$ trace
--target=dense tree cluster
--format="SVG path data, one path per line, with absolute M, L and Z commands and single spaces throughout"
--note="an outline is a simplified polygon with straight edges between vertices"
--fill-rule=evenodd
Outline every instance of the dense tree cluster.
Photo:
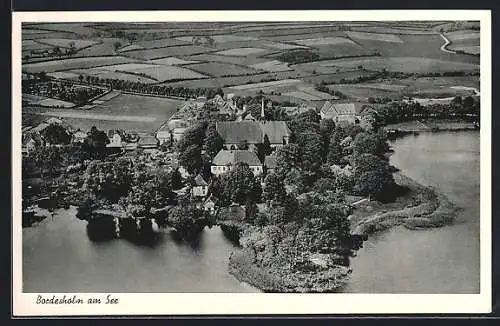
M 41 95 L 81 105 L 87 104 L 89 100 L 99 95 L 103 94 L 106 90 L 102 88 L 92 87 L 79 87 L 71 82 L 52 82 L 54 81 L 41 83 L 34 82 L 35 78 L 30 80 L 23 80 L 22 87 L 22 92 L 26 94 Z

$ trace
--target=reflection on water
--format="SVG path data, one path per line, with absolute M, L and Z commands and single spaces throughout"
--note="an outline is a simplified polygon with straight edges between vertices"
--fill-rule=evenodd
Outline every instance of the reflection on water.
M 395 140 L 392 145 L 395 151 L 390 162 L 401 169 L 405 174 L 421 183 L 435 187 L 448 196 L 450 200 L 463 209 L 459 214 L 455 224 L 436 229 L 416 231 L 403 228 L 395 228 L 369 238 L 352 262 L 353 274 L 350 282 L 344 291 L 351 292 L 374 293 L 479 293 L 479 131 L 424 133 Z
M 155 246 L 139 246 L 128 241 L 120 239 L 103 242 L 91 242 L 86 233 L 86 222 L 75 219 L 75 208 L 70 209 L 57 211 L 53 220 L 47 219 L 34 227 L 23 229 L 23 268 L 24 292 L 242 292 L 255 292 L 256 290 L 239 282 L 228 273 L 227 260 L 234 247 L 218 227 L 206 228 L 197 241 L 187 243 L 175 238 L 169 230 L 162 232 Z
M 396 228 L 369 238 L 352 262 L 353 272 L 351 281 L 344 290 L 348 292 L 435 293 L 471 293 L 479 291 L 479 132 L 439 132 L 409 136 L 396 140 L 393 144 L 395 151 L 391 159 L 393 163 L 409 176 L 424 184 L 436 186 L 454 202 L 464 208 L 453 225 L 437 229 L 418 231 Z M 33 227 L 23 229 L 23 282 L 24 292 L 256 292 L 257 290 L 239 282 L 228 273 L 227 261 L 231 251 L 237 250 L 218 227 L 206 228 L 197 241 L 188 243 L 179 240 L 168 230 L 163 231 L 153 246 L 140 246 L 125 240 L 119 239 L 103 242 L 92 242 L 87 235 L 86 227 L 87 223 L 76 218 L 76 208 L 57 211 L 53 218 L 48 218 Z

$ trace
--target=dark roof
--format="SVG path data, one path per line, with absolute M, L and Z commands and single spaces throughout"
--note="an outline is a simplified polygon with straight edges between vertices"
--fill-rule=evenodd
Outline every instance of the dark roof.
M 245 150 L 221 150 L 214 158 L 212 164 L 220 166 L 230 165 L 234 165 L 238 163 L 245 163 L 251 166 L 258 166 L 262 164 L 255 153 L 251 151 Z
M 158 141 L 154 136 L 148 135 L 144 135 L 146 136 L 140 136 L 140 138 L 138 142 L 138 146 L 157 146 L 158 142 Z
M 208 186 L 208 184 L 203 177 L 199 174 L 194 178 L 194 185 L 197 186 Z
M 260 121 L 260 127 L 263 133 L 263 135 L 267 135 L 269 140 L 271 144 L 283 144 L 283 139 L 290 136 L 291 132 L 287 125 L 285 121 Z
M 262 143 L 263 135 L 258 123 L 253 121 L 227 121 L 223 122 L 216 122 L 216 130 L 224 140 L 227 143 L 238 144 L 246 140 L 250 144 Z

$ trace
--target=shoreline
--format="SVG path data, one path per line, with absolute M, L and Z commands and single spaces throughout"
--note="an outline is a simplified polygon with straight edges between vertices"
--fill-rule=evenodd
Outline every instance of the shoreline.
M 357 207 L 350 217 L 351 222 L 351 234 L 367 237 L 376 233 L 385 231 L 400 224 L 409 229 L 418 230 L 441 227 L 453 222 L 460 208 L 450 202 L 446 196 L 433 187 L 423 185 L 399 172 L 394 174 L 398 185 L 408 187 L 410 193 L 394 203 L 384 204 L 373 202 L 364 203 L 364 208 Z M 244 248 L 239 251 L 233 251 L 229 258 L 229 273 L 241 282 L 249 284 L 263 292 L 270 293 L 282 292 L 289 293 L 333 293 L 340 292 L 349 279 L 352 268 L 338 265 L 322 268 L 317 271 L 284 273 L 255 264 L 254 255 L 249 249 Z M 369 213 L 365 214 L 367 209 Z M 378 207 L 374 207 L 376 203 Z
M 470 122 L 457 120 L 442 120 L 438 119 L 434 120 L 428 119 L 430 120 L 414 120 L 410 121 L 391 124 L 387 125 L 383 127 L 388 133 L 396 134 L 402 134 L 424 132 L 447 131 L 458 131 L 475 130 L 479 130 L 479 127 L 474 122 Z

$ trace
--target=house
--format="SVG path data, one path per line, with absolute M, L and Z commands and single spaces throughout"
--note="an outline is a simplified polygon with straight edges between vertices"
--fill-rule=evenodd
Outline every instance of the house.
M 37 135 L 29 135 L 25 137 L 24 138 L 22 144 L 22 154 L 27 156 L 36 149 L 36 147 L 41 145 L 42 143 L 41 137 Z
M 289 117 L 293 117 L 297 115 L 301 114 L 310 110 L 316 111 L 316 109 L 315 107 L 297 106 L 293 106 L 291 107 L 281 107 L 282 112 L 283 112 Z
M 331 119 L 335 122 L 341 122 L 339 121 L 347 122 L 353 124 L 359 123 L 360 119 L 360 114 L 363 108 L 363 104 L 358 102 L 350 103 L 333 103 L 326 101 L 320 111 L 321 119 Z
M 271 147 L 276 148 L 289 143 L 291 132 L 285 121 L 259 121 L 246 120 L 242 121 L 232 121 L 216 122 L 216 128 L 218 133 L 224 140 L 224 145 L 229 149 L 236 149 L 243 143 L 248 144 L 250 148 L 255 145 L 263 142 L 266 134 L 270 142 Z
M 216 202 L 217 204 L 216 198 L 215 198 L 211 195 L 206 199 L 202 206 L 203 206 L 203 209 L 208 212 L 212 215 L 216 213 Z
M 172 136 L 167 124 L 164 124 L 158 129 L 156 133 L 156 137 L 159 143 L 159 145 L 161 145 L 166 142 L 172 141 Z
M 251 151 L 245 150 L 221 150 L 214 158 L 212 162 L 211 170 L 212 174 L 217 175 L 223 174 L 233 169 L 234 166 L 239 163 L 243 163 L 247 164 L 252 171 L 255 176 L 261 175 L 263 172 L 263 166 L 255 153 Z
M 122 137 L 121 133 L 117 130 L 109 130 L 107 134 L 109 141 L 109 143 L 105 145 L 107 146 L 105 147 L 112 148 L 122 148 L 123 146 L 122 141 Z
M 276 154 L 272 153 L 274 154 L 268 155 L 266 156 L 264 165 L 268 174 L 270 173 L 274 173 L 276 166 Z
M 291 131 L 288 127 L 285 121 L 264 121 L 266 120 L 258 122 L 263 135 L 263 139 L 267 134 L 270 144 L 270 146 L 274 148 L 278 147 L 282 147 L 284 145 L 288 144 L 291 136 Z
M 73 133 L 72 143 L 83 143 L 88 136 L 88 134 L 87 133 L 82 131 L 83 130 L 78 129 L 77 131 Z
M 229 149 L 237 149 L 239 145 L 243 143 L 247 143 L 249 145 L 254 145 L 262 143 L 263 138 L 262 131 L 258 123 L 253 121 L 225 121 L 221 122 L 216 122 L 216 129 L 219 134 L 224 140 L 224 145 Z
M 158 145 L 158 141 L 155 137 L 151 135 L 145 134 L 146 135 L 141 135 L 138 142 L 138 147 L 140 148 L 147 149 L 156 148 Z
M 191 190 L 191 193 L 193 197 L 203 197 L 207 196 L 208 192 L 208 189 L 209 185 L 205 180 L 199 173 L 194 179 L 193 182 L 193 186 Z

